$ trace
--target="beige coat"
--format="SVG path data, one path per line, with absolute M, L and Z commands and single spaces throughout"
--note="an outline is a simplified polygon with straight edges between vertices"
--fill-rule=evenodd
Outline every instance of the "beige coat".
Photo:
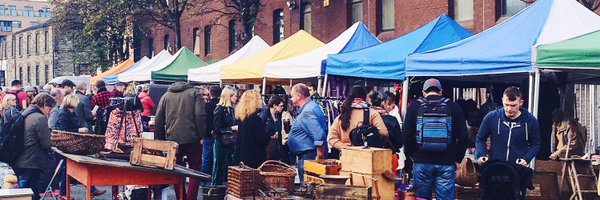
M 341 126 L 340 116 L 336 117 L 329 131 L 327 139 L 330 145 L 339 150 L 341 150 L 346 146 L 351 146 L 351 141 L 349 136 L 351 131 L 362 124 L 364 116 L 364 111 L 361 109 L 353 109 L 351 114 L 350 125 L 347 130 L 343 130 Z M 378 128 L 380 134 L 385 137 L 388 137 L 388 132 L 383 120 L 379 113 L 371 107 L 369 112 L 370 118 L 370 124 Z

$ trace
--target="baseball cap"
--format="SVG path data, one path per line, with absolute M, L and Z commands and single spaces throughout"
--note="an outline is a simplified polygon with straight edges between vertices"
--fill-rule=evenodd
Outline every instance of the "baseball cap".
M 71 81 L 67 79 L 66 79 L 62 81 L 61 86 L 75 87 L 76 85 Z
M 440 90 L 442 90 L 442 87 L 440 81 L 434 78 L 429 78 L 431 79 L 426 80 L 423 85 L 423 91 L 425 91 L 430 88 L 433 87 L 435 87 L 439 89 Z

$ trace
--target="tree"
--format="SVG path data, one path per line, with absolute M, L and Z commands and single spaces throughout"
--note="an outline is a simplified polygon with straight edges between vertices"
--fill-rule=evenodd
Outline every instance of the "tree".
M 182 47 L 181 36 L 181 23 L 182 17 L 184 12 L 190 9 L 192 6 L 197 0 L 136 0 L 130 2 L 134 2 L 134 6 L 141 10 L 135 13 L 142 18 L 146 18 L 150 20 L 168 28 L 172 30 L 175 34 L 176 49 L 180 49 Z M 194 5 L 196 7 L 201 7 L 201 5 Z
M 201 0 L 204 5 L 208 5 L 208 3 L 213 2 L 213 5 L 208 6 L 203 6 L 201 10 L 198 15 L 202 15 L 217 14 L 218 19 L 223 17 L 237 20 L 241 23 L 242 27 L 242 34 L 240 34 L 240 39 L 244 45 L 246 43 L 251 39 L 253 35 L 254 24 L 255 25 L 257 21 L 257 16 L 260 10 L 260 8 L 264 6 L 261 2 L 261 0 L 216 0 L 218 1 L 210 0 Z
M 594 11 L 598 9 L 599 7 L 600 9 L 600 0 L 577 0 L 581 3 L 586 7 L 591 10 Z

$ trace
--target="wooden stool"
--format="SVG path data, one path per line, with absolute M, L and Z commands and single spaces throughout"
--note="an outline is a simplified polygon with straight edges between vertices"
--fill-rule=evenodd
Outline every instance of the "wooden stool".
M 569 199 L 582 200 L 586 199 L 585 196 L 587 194 L 596 196 L 597 190 L 597 179 L 595 173 L 593 169 L 591 160 L 581 159 L 561 159 L 561 162 L 563 162 L 562 169 L 562 173 L 560 181 L 560 186 L 563 187 L 563 182 L 567 177 L 568 179 L 571 190 L 573 193 Z

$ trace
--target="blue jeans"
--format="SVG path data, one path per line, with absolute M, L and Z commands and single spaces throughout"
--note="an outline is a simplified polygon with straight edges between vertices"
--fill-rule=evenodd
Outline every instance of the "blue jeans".
M 39 192 L 40 194 L 40 188 L 38 188 L 38 181 L 42 175 L 43 171 L 44 170 L 37 169 L 17 168 L 18 169 L 14 169 L 15 174 L 17 175 L 18 179 L 19 188 L 31 188 L 33 192 L 33 196 L 32 199 L 34 200 L 38 200 L 40 197 Z
M 208 174 L 212 174 L 213 160 L 213 152 L 215 140 L 214 138 L 204 138 L 203 140 L 202 163 L 201 172 Z
M 438 200 L 453 200 L 455 196 L 456 169 L 456 165 L 441 165 L 422 163 L 415 163 L 413 168 L 414 182 L 413 186 L 416 190 L 417 197 L 427 199 L 431 199 L 432 195 L 432 191 L 435 187 L 436 196 Z
M 298 164 L 297 162 L 298 171 L 300 182 L 300 184 L 303 184 L 304 178 L 304 161 L 307 160 L 315 160 L 317 153 L 318 152 L 314 149 L 312 150 L 308 150 L 298 154 Z

